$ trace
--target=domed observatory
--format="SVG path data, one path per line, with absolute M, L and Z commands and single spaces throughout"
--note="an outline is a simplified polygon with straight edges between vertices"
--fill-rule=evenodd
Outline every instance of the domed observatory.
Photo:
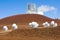
M 56 21 L 51 21 L 50 25 L 53 27 L 57 27 L 57 23 L 54 22 Z
M 18 29 L 18 28 L 17 24 L 13 23 L 15 24 L 12 24 L 12 28 L 14 29 Z
M 47 22 L 46 22 L 42 24 L 45 28 L 49 27 L 51 25 Z
M 7 26 L 3 26 L 3 30 L 7 31 L 8 29 L 8 27 Z
M 55 23 L 54 21 L 51 21 L 50 25 L 53 27 Z
M 31 22 L 29 24 L 30 28 L 34 27 L 33 26 Z
M 58 26 L 56 22 L 53 27 L 57 27 Z
M 29 26 L 32 28 L 38 28 L 39 24 L 36 22 L 31 22 L 30 24 L 29 22 Z

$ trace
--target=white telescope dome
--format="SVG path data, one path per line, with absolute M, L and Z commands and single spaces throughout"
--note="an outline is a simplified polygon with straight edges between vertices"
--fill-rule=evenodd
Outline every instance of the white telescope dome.
M 7 26 L 3 26 L 3 30 L 7 31 L 8 29 L 8 27 Z
M 38 28 L 39 24 L 36 22 L 32 22 L 28 24 L 30 25 L 30 27 L 34 28 Z
M 48 22 L 45 22 L 45 24 L 48 24 Z
M 29 26 L 32 27 L 32 23 L 29 23 Z
M 15 24 L 16 23 L 12 24 L 13 29 L 17 29 L 19 27 Z
M 53 27 L 54 27 L 55 23 L 54 21 L 51 21 L 50 25 Z
M 51 25 L 47 22 L 46 22 L 42 24 L 44 27 L 49 27 Z
M 56 22 L 53 26 L 53 27 L 57 27 L 57 23 Z
M 52 21 L 51 20 L 51 24 L 54 24 L 56 22 Z

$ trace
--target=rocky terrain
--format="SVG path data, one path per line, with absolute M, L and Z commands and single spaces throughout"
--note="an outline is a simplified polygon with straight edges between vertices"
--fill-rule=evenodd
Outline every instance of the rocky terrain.
M 16 15 L 8 17 L 1 19 L 0 20 L 0 40 L 60 40 L 60 20 L 56 19 L 49 18 L 45 16 L 41 15 L 33 14 L 19 14 L 21 15 Z M 57 24 L 58 22 L 58 27 L 56 28 L 36 28 L 38 29 L 29 28 L 29 27 L 28 23 L 34 21 L 38 22 L 39 23 L 39 27 L 44 27 L 41 25 L 43 22 L 47 22 L 46 21 L 50 23 L 52 20 L 56 22 Z M 7 32 L 5 32 L 1 33 L 2 28 L 5 24 L 6 25 L 10 28 L 8 29 L 13 31 Z M 17 30 L 13 30 L 11 26 L 14 22 L 15 23 L 18 25 L 18 29 Z

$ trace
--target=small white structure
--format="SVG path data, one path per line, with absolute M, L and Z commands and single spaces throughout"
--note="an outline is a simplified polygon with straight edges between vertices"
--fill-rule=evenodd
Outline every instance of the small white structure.
M 53 27 L 57 27 L 57 23 L 56 22 L 53 26 Z
M 51 24 L 52 27 L 55 23 L 54 21 L 51 21 L 50 25 Z
M 42 24 L 44 27 L 49 27 L 51 25 L 47 22 L 46 22 Z
M 36 22 L 31 22 L 30 24 L 29 22 L 29 26 L 33 28 L 38 28 L 39 24 Z
M 36 22 L 32 22 L 33 26 L 33 28 L 38 28 L 39 24 Z
M 32 27 L 33 27 L 32 23 L 29 23 L 29 26 Z
M 8 29 L 8 27 L 7 26 L 3 26 L 3 30 L 7 31 Z
M 19 27 L 15 24 L 16 23 L 12 24 L 13 29 L 17 29 Z
M 45 26 L 45 23 L 41 24 L 44 26 Z
M 46 26 L 50 26 L 51 25 L 47 22 L 44 23 L 48 25 Z
M 53 27 L 57 27 L 57 23 L 56 23 L 53 21 L 51 21 L 50 25 Z

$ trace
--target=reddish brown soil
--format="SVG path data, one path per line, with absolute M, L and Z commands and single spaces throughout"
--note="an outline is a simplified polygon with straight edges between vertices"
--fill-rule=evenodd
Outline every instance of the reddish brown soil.
M 15 30 L 13 30 L 13 31 L 6 34 L 4 32 L 4 36 L 3 34 L 1 35 L 0 33 L 0 40 L 60 40 L 60 26 L 59 28 L 60 24 L 60 20 L 52 19 L 42 15 L 31 14 L 33 15 L 29 14 L 20 14 L 22 15 L 17 15 L 4 18 L 0 20 L 0 31 L 2 28 L 2 26 L 6 25 L 10 28 L 8 29 L 12 29 L 11 25 L 12 23 L 16 23 L 18 25 L 19 29 Z M 43 27 L 42 26 L 41 24 L 46 21 L 48 21 L 50 24 L 50 20 L 51 22 L 53 20 L 58 23 L 58 27 L 56 28 L 46 28 L 38 29 L 40 28 L 36 29 L 30 29 L 28 23 L 34 21 L 38 22 L 40 25 L 39 27 Z
M 0 20 L 0 24 L 10 24 L 14 23 L 21 24 L 25 24 L 30 22 L 35 21 L 39 23 L 42 23 L 46 21 L 50 22 L 52 19 L 45 16 L 40 15 L 36 14 L 19 14 L 21 15 L 17 15 L 4 18 Z
M 35 21 L 39 23 L 41 27 L 42 25 L 42 23 L 48 21 L 50 23 L 52 20 L 58 23 L 58 26 L 60 26 L 60 20 L 58 20 L 46 17 L 46 16 L 35 14 L 19 14 L 21 15 L 16 15 L 4 18 L 0 20 L 0 26 L 6 25 L 10 25 L 14 23 L 15 23 L 19 26 L 20 25 L 28 25 L 29 22 Z
M 0 35 L 0 40 L 60 40 L 60 30 L 59 32 L 60 28 L 45 28 L 43 29 L 22 29 L 24 30 L 20 29 L 14 30 L 11 32 L 5 35 Z

